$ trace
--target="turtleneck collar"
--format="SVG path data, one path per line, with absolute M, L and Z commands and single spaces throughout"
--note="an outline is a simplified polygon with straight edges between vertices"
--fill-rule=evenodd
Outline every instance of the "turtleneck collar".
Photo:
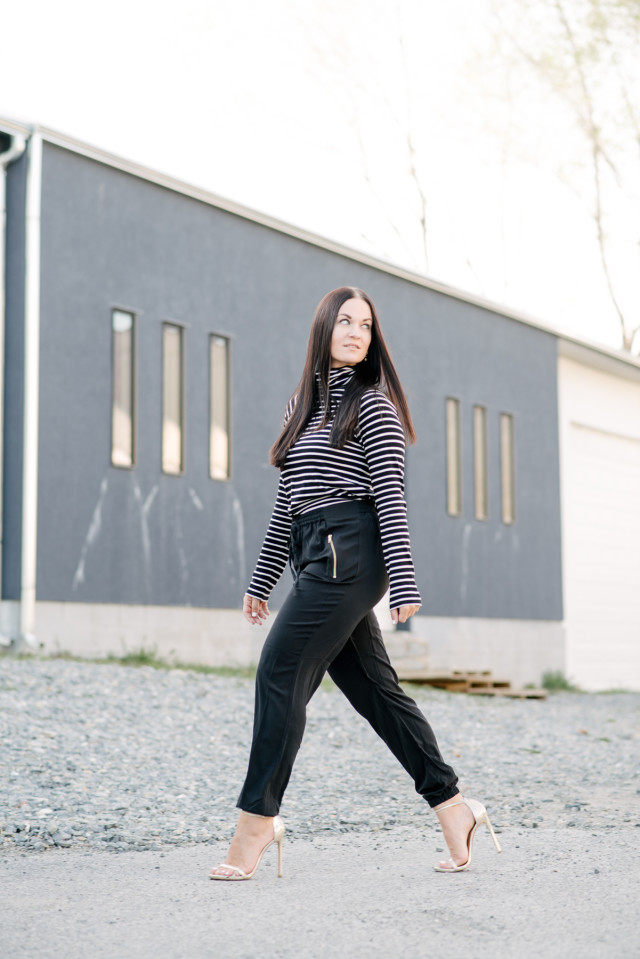
M 344 366 L 329 370 L 329 384 L 330 388 L 337 386 L 342 386 L 346 385 L 355 373 L 355 366 Z M 316 380 L 320 382 L 320 373 L 316 371 Z

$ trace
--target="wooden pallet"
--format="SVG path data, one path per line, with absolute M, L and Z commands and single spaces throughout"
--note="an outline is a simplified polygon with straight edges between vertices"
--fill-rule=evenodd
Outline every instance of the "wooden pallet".
M 502 689 L 471 689 L 467 691 L 469 695 L 478 695 L 524 699 L 537 699 L 546 700 L 547 696 L 547 690 L 538 688 L 514 688 L 511 687 Z
M 446 690 L 450 692 L 462 692 L 474 695 L 497 696 L 516 698 L 525 698 L 546 699 L 547 694 L 545 689 L 528 689 L 512 687 L 510 681 L 494 679 L 490 670 L 480 671 L 460 671 L 456 670 L 449 673 L 411 669 L 403 670 L 400 664 L 397 669 L 400 681 L 423 684 Z

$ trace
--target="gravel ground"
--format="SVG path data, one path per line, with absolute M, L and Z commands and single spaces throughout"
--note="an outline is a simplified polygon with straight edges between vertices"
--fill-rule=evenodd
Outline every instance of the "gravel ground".
M 471 871 L 443 878 L 429 868 L 443 846 L 437 823 L 400 767 L 333 686 L 321 687 L 310 706 L 307 732 L 281 812 L 287 824 L 284 880 L 278 880 L 271 851 L 253 883 L 210 883 L 205 871 L 226 854 L 251 733 L 253 682 L 183 671 L 49 660 L 0 658 L 0 951 L 4 959 L 202 959 L 217 954 L 229 959 L 309 959 L 333 955 L 357 959 L 399 953 L 421 955 L 436 949 L 449 957 L 551 959 L 640 956 L 637 923 L 640 823 L 640 694 L 553 694 L 548 701 L 473 698 L 413 686 L 412 693 L 435 727 L 443 752 L 458 769 L 463 790 L 485 802 L 504 847 L 498 858 L 484 829 L 479 835 Z
M 251 731 L 253 681 L 180 670 L 163 670 L 65 661 L 0 659 L 0 842 L 27 851 L 76 846 L 114 851 L 159 849 L 167 845 L 215 842 L 229 835 L 246 763 Z M 443 754 L 457 769 L 463 790 L 483 800 L 498 828 L 555 826 L 613 828 L 621 822 L 640 825 L 640 694 L 553 694 L 547 702 L 462 696 L 414 686 L 411 692 L 434 726 Z M 334 687 L 322 688 L 309 706 L 306 735 L 281 812 L 293 834 L 301 839 L 329 833 L 406 827 L 414 830 L 418 814 L 430 828 L 435 822 L 395 759 Z

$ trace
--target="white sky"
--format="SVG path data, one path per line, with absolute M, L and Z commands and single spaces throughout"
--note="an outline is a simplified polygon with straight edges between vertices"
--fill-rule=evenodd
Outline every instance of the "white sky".
M 416 191 L 407 172 L 406 129 L 413 130 L 428 206 L 430 276 L 520 310 L 586 338 L 617 346 L 620 334 L 601 276 L 588 206 L 581 197 L 584 174 L 575 171 L 566 187 L 558 180 L 552 131 L 566 137 L 566 117 L 521 88 L 506 107 L 491 91 L 491 0 L 162 0 L 55 0 L 25 0 L 5 5 L 0 17 L 0 115 L 42 124 L 339 241 L 411 268 L 421 268 Z M 634 297 L 631 260 L 621 247 L 615 263 L 623 296 Z M 505 110 L 526 116 L 524 143 L 521 125 L 505 118 Z M 549 139 L 542 150 L 535 141 L 537 131 Z

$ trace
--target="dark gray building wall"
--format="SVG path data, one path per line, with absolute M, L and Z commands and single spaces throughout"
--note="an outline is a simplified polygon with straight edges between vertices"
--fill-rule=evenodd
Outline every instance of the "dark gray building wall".
M 420 442 L 409 451 L 408 496 L 416 567 L 427 614 L 556 619 L 561 617 L 560 537 L 555 339 L 545 333 L 417 285 L 46 143 L 43 173 L 38 599 L 238 607 L 268 521 L 278 478 L 267 464 L 267 452 L 280 426 L 283 407 L 301 372 L 313 309 L 325 291 L 345 283 L 364 286 L 378 303 L 384 328 L 411 403 Z M 135 470 L 110 467 L 111 308 L 138 311 L 138 455 Z M 186 473 L 181 478 L 161 474 L 161 321 L 185 323 L 187 387 Z M 212 331 L 232 336 L 233 476 L 227 483 L 208 478 L 208 336 Z M 462 518 L 446 516 L 444 473 L 444 401 L 449 394 L 462 399 L 465 425 L 465 500 Z M 472 403 L 486 404 L 491 419 L 491 518 L 483 524 L 473 520 L 470 421 Z M 500 523 L 496 422 L 501 410 L 515 414 L 518 464 L 518 521 L 512 529 Z M 272 598 L 277 609 L 285 585 Z
M 426 290 L 408 290 L 395 300 L 400 309 L 394 324 L 395 354 L 409 388 L 419 440 L 408 452 L 408 497 L 417 574 L 427 612 L 432 615 L 549 619 L 562 619 L 560 518 L 557 404 L 557 347 L 555 337 L 467 303 Z M 446 511 L 445 397 L 460 398 L 462 414 L 463 515 L 451 518 Z M 475 520 L 473 477 L 473 404 L 486 407 L 488 422 L 489 519 Z M 501 522 L 500 450 L 500 412 L 514 415 L 516 451 L 516 523 L 511 526 Z
M 4 416 L 3 431 L 4 441 L 2 507 L 2 568 L 1 599 L 17 600 L 20 595 L 21 560 L 22 488 L 22 469 L 24 362 L 25 226 L 26 181 L 27 158 L 25 153 L 8 167 L 6 190 L 5 306 Z

